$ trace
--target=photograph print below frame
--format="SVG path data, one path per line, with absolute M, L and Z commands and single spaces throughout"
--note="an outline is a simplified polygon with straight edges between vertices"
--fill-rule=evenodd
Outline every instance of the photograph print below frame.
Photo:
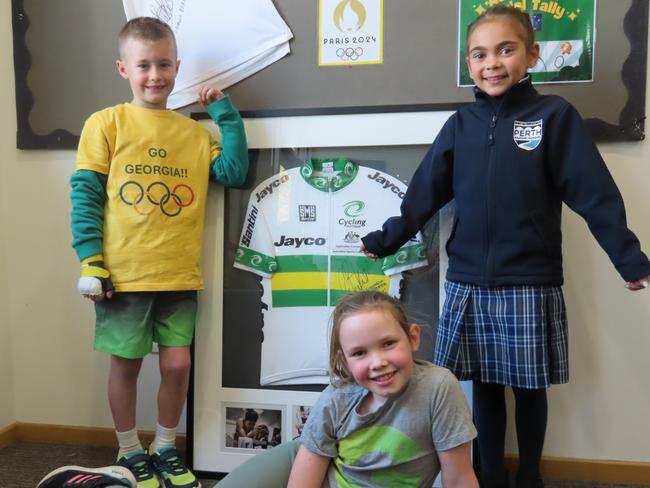
M 282 443 L 282 437 L 283 409 L 261 405 L 246 405 L 224 404 L 224 416 L 225 421 L 224 430 L 224 450 L 234 449 L 261 450 L 266 450 L 274 448 Z
M 291 439 L 294 440 L 298 439 L 300 436 L 311 411 L 312 405 L 292 405 L 292 416 L 291 418 L 292 422 Z

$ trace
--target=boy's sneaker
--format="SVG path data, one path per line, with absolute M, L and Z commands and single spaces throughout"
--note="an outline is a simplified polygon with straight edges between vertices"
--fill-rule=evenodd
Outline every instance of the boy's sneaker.
M 64 466 L 53 471 L 46 475 L 38 484 L 36 488 L 109 488 L 120 487 L 136 488 L 137 484 L 133 475 L 128 469 L 118 466 L 112 466 L 97 468 L 88 468 L 77 466 Z
M 187 467 L 180 457 L 176 447 L 170 447 L 162 448 L 161 451 L 152 451 L 151 445 L 149 448 L 149 454 L 153 462 L 154 467 L 158 475 L 164 484 L 165 488 L 201 488 L 201 484 Z
M 129 470 L 135 478 L 137 483 L 137 488 L 160 488 L 162 487 L 154 469 L 151 457 L 142 450 L 134 454 L 127 457 L 125 456 L 118 459 L 117 464 Z

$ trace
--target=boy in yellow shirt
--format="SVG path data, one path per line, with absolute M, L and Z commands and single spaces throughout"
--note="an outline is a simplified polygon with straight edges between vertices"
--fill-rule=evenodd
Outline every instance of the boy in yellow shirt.
M 132 101 L 104 109 L 91 115 L 84 125 L 77 154 L 76 171 L 71 178 L 72 222 L 73 246 L 81 262 L 80 293 L 95 302 L 96 314 L 95 350 L 111 353 L 108 396 L 119 444 L 118 463 L 133 472 L 141 488 L 201 487 L 182 461 L 175 447 L 176 430 L 187 394 L 190 368 L 190 345 L 193 339 L 198 290 L 203 288 L 200 266 L 201 248 L 208 180 L 212 179 L 226 186 L 238 186 L 244 182 L 248 168 L 247 145 L 242 121 L 230 98 L 214 88 L 202 86 L 198 97 L 221 131 L 223 148 L 211 137 L 209 131 L 193 120 L 166 109 L 167 99 L 173 88 L 179 65 L 174 34 L 168 25 L 155 18 L 139 17 L 129 21 L 120 32 L 118 70 L 121 76 L 129 82 L 133 95 Z M 158 415 L 155 439 L 146 451 L 140 443 L 135 423 L 137 380 L 143 357 L 152 351 L 152 342 L 158 342 L 161 379 L 158 394 Z

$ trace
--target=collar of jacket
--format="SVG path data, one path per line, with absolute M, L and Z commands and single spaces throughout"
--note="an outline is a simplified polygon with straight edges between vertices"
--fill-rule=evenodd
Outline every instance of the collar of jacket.
M 510 87 L 506 93 L 498 99 L 490 96 L 474 85 L 473 89 L 477 105 L 482 107 L 489 108 L 491 112 L 498 112 L 502 114 L 507 113 L 510 109 L 514 109 L 522 105 L 527 103 L 538 95 L 537 90 L 533 87 L 530 74 L 527 74 L 522 80 Z

